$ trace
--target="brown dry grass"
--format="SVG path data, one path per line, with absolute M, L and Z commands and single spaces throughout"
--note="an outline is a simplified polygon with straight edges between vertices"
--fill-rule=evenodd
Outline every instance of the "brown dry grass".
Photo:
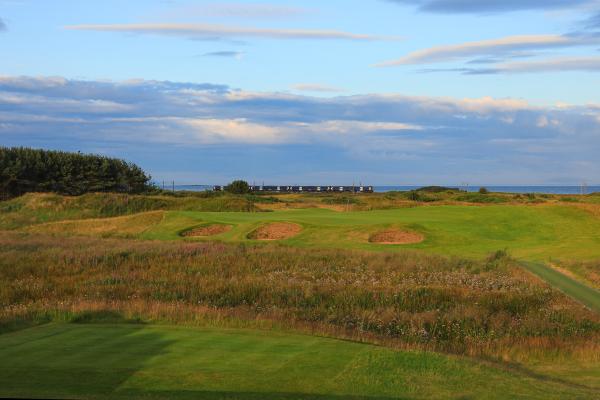
M 90 310 L 111 310 L 152 322 L 195 324 L 243 324 L 261 326 L 277 326 L 335 336 L 374 341 L 401 347 L 428 349 L 477 356 L 499 357 L 514 361 L 539 353 L 599 360 L 600 317 L 525 273 L 509 259 L 498 256 L 479 262 L 447 258 L 412 252 L 389 254 L 310 249 L 295 249 L 273 245 L 239 246 L 214 243 L 159 242 L 38 235 L 0 232 L 0 332 L 32 323 L 64 319 L 75 313 Z
M 25 228 L 24 231 L 36 233 L 74 235 L 85 236 L 96 236 L 133 237 L 141 234 L 153 226 L 161 222 L 164 216 L 164 211 L 151 212 L 112 218 L 89 219 L 79 220 L 72 220 L 35 225 Z
M 563 204 L 576 207 L 581 209 L 587 212 L 595 217 L 600 218 L 600 204 L 580 203 L 563 203 Z
M 249 234 L 248 237 L 253 240 L 272 241 L 282 240 L 291 238 L 297 235 L 302 231 L 302 227 L 298 224 L 282 222 L 274 222 L 261 226 Z
M 390 229 L 378 232 L 371 235 L 368 241 L 372 243 L 394 245 L 409 244 L 413 244 L 422 242 L 426 238 L 420 233 L 400 230 L 398 229 Z

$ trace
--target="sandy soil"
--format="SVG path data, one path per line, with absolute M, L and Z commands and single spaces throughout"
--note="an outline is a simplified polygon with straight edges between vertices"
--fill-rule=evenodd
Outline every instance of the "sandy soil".
M 264 225 L 258 228 L 248 235 L 249 239 L 270 241 L 287 239 L 293 237 L 297 235 L 302 231 L 302 226 L 292 223 L 276 222 Z
M 372 243 L 383 244 L 413 244 L 422 242 L 425 239 L 423 235 L 419 233 L 407 231 L 403 231 L 395 229 L 391 229 L 372 234 L 368 241 Z
M 213 236 L 228 232 L 233 228 L 229 225 L 213 224 L 211 225 L 200 227 L 183 233 L 182 236 L 187 237 L 202 237 Z

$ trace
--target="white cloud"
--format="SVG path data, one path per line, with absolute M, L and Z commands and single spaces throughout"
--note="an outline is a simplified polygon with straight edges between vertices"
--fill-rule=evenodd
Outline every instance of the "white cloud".
M 434 47 L 413 52 L 398 59 L 384 62 L 374 65 L 377 67 L 386 67 L 421 64 L 438 63 L 473 57 L 500 55 L 525 50 L 535 50 L 551 48 L 570 47 L 594 44 L 600 44 L 600 38 L 576 36 L 572 37 L 561 35 L 523 35 L 521 36 L 513 36 L 497 39 L 469 42 L 453 45 L 447 45 Z
M 183 119 L 178 121 L 179 124 L 191 128 L 192 142 L 209 144 L 212 143 L 229 142 L 259 144 L 279 144 L 287 142 L 289 138 L 286 130 L 279 127 L 256 123 L 251 122 L 242 118 L 237 119 Z
M 312 92 L 333 93 L 340 93 L 345 91 L 345 89 L 333 86 L 321 84 L 309 83 L 300 83 L 292 86 L 292 89 L 296 91 L 307 92 Z
M 345 135 L 365 134 L 369 133 L 387 131 L 398 131 L 409 130 L 414 131 L 423 130 L 423 127 L 417 125 L 395 122 L 368 122 L 356 120 L 330 120 L 312 124 L 306 123 L 300 123 L 297 125 L 301 128 L 307 129 L 315 133 L 331 133 Z
M 558 57 L 529 61 L 505 63 L 496 65 L 491 69 L 490 73 L 522 73 L 545 72 L 583 71 L 590 72 L 600 72 L 600 57 Z
M 155 23 L 157 24 L 87 24 L 66 26 L 65 29 L 70 30 L 87 31 L 118 32 L 175 36 L 182 36 L 187 38 L 211 40 L 225 38 L 246 38 L 250 37 L 268 39 L 283 39 L 354 40 L 364 41 L 375 40 L 382 40 L 387 38 L 365 34 L 361 34 L 332 30 L 275 29 L 204 24 Z
M 152 140 L 157 142 L 186 144 L 190 145 L 230 143 L 261 145 L 270 145 L 324 143 L 343 144 L 345 139 L 352 138 L 361 141 L 364 136 L 384 132 L 418 131 L 424 129 L 420 126 L 395 122 L 369 122 L 350 120 L 330 120 L 312 123 L 303 122 L 257 123 L 244 118 L 226 119 L 208 118 L 148 117 L 146 118 L 111 118 L 107 120 L 113 123 L 142 124 L 154 127 L 145 132 L 147 140 Z M 5 116 L 7 122 L 16 120 Z M 66 118 L 63 122 L 69 122 Z

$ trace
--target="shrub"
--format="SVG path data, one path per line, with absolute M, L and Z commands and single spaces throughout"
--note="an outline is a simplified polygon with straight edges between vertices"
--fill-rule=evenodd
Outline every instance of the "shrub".
M 483 187 L 482 187 L 479 189 L 479 193 L 483 195 L 485 195 L 489 194 L 489 190 L 487 188 Z
M 228 192 L 234 194 L 246 194 L 250 192 L 250 188 L 248 183 L 246 181 L 240 180 L 236 180 L 227 185 L 225 189 Z
M 461 201 L 473 203 L 504 203 L 508 201 L 505 197 L 492 196 L 478 193 L 470 193 L 462 195 L 456 198 L 457 201 Z
M 325 204 L 334 205 L 359 204 L 360 204 L 360 201 L 353 197 L 347 196 L 335 196 L 337 197 L 326 198 L 321 201 Z
M 282 201 L 276 197 L 272 196 L 259 195 L 253 194 L 248 194 L 244 197 L 250 202 L 255 203 L 273 204 L 277 203 L 281 203 Z
M 415 201 L 419 201 L 421 200 L 421 196 L 418 191 L 411 191 L 407 193 L 407 198 L 410 200 Z

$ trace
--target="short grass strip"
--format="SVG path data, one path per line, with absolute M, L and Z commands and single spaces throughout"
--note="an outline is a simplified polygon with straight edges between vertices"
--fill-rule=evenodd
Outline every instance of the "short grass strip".
M 550 267 L 538 262 L 522 262 L 522 265 L 528 270 L 541 278 L 551 285 L 557 288 L 566 294 L 589 307 L 597 312 L 600 312 L 600 293 L 599 291 L 573 279 Z

